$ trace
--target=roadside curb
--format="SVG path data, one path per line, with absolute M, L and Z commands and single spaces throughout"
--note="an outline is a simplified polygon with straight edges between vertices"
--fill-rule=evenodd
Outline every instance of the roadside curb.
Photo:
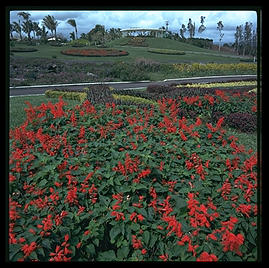
M 25 86 L 9 87 L 9 89 L 16 89 L 33 88 L 52 87 L 56 87 L 75 86 L 83 86 L 101 84 L 109 84 L 107 85 L 114 84 L 121 84 L 140 83 L 157 83 L 161 82 L 178 81 L 186 80 L 205 79 L 223 78 L 236 77 L 234 78 L 253 77 L 257 77 L 257 75 L 229 75 L 223 76 L 209 76 L 197 77 L 177 78 L 166 79 L 158 81 L 143 80 L 141 81 L 131 81 L 107 82 L 101 82 L 103 81 L 98 82 L 94 82 L 76 83 L 61 84 L 45 85 L 41 85 Z
M 74 86 L 85 86 L 89 85 L 104 84 L 120 84 L 137 83 L 142 83 L 153 82 L 149 80 L 143 80 L 141 81 L 128 81 L 110 82 L 87 82 L 83 83 L 63 84 L 43 85 L 25 86 L 10 87 L 10 89 L 17 89 L 30 88 L 34 88 L 51 87 L 57 87 Z

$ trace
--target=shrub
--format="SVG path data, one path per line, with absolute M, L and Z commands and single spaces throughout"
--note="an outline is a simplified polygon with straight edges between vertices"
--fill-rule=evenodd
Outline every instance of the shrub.
M 172 87 L 168 85 L 157 85 L 151 84 L 153 85 L 149 85 L 147 88 L 147 92 L 152 93 L 158 93 L 156 94 L 164 93 L 174 90 L 174 87 Z
M 108 74 L 110 76 L 121 79 L 123 81 L 136 81 L 147 80 L 149 79 L 149 75 L 145 72 L 136 66 L 132 64 L 122 62 L 118 62 L 113 65 Z
M 70 92 L 58 90 L 47 90 L 45 93 L 45 95 L 49 98 L 59 98 L 60 96 L 64 99 L 69 99 L 83 101 L 87 98 L 87 93 L 85 92 Z
M 156 105 L 158 103 L 155 101 L 149 100 L 144 98 L 138 97 L 127 95 L 112 94 L 113 98 L 117 100 L 118 99 L 125 101 L 129 101 L 137 103 L 141 103 L 150 104 Z
M 191 64 L 173 64 L 173 66 L 179 73 L 188 74 L 197 74 L 201 73 L 212 74 L 235 73 L 256 73 L 257 71 L 257 64 L 253 63 L 245 63 L 227 64 L 207 63 L 208 64 L 193 63 Z
M 93 104 L 104 104 L 108 102 L 110 102 L 109 103 L 113 101 L 112 92 L 109 87 L 110 86 L 104 85 L 92 85 L 94 86 L 90 86 L 88 90 L 87 88 L 87 99 Z
M 214 125 L 197 118 L 188 120 L 177 116 L 178 108 L 174 100 L 158 100 L 158 107 L 153 106 L 149 109 L 135 109 L 110 104 L 94 106 L 87 100 L 81 105 L 69 110 L 65 108 L 65 104 L 61 99 L 55 104 L 43 104 L 34 108 L 28 103 L 26 123 L 10 132 L 9 187 L 9 256 L 11 261 L 143 261 L 198 261 L 202 260 L 235 261 L 252 261 L 257 259 L 257 157 L 255 152 L 245 152 L 235 137 L 227 135 L 222 128 L 222 118 Z
M 145 47 L 149 45 L 145 42 L 146 40 L 146 38 L 144 37 L 130 37 L 128 41 L 121 44 L 121 45 L 125 45 L 134 46 Z
M 163 49 L 155 48 L 151 48 L 147 50 L 149 51 L 147 52 L 160 54 L 175 55 L 185 55 L 185 52 L 183 51 L 174 50 L 170 49 Z
M 10 52 L 35 52 L 39 50 L 35 48 L 31 48 L 27 47 L 29 48 L 15 47 L 17 48 L 12 48 L 11 47 Z
M 238 113 L 232 113 L 227 116 L 227 120 L 226 120 L 229 126 L 239 130 L 243 132 L 250 133 L 255 132 L 257 129 L 257 119 L 256 115 L 255 115 L 248 113 L 236 112 Z
M 151 59 L 141 58 L 136 58 L 135 61 L 135 65 L 143 71 L 148 72 L 158 72 L 160 69 L 161 65 L 160 63 L 155 61 Z
M 86 39 L 78 39 L 76 40 L 72 40 L 69 44 L 73 47 L 83 47 L 88 46 L 90 45 L 90 41 Z

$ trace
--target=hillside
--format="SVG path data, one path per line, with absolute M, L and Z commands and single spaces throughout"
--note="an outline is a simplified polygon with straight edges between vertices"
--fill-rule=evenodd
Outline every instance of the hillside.
M 106 63 L 124 62 L 133 63 L 140 59 L 169 64 L 174 63 L 210 63 L 239 63 L 241 58 L 244 58 L 231 54 L 202 48 L 178 41 L 164 38 L 140 38 L 140 42 L 135 41 L 130 44 L 131 38 L 125 37 L 107 43 L 106 46 L 108 47 L 126 51 L 129 55 L 122 57 L 81 57 L 66 55 L 60 52 L 64 49 L 72 48 L 69 44 L 63 48 L 63 47 L 52 46 L 47 44 L 42 44 L 34 48 L 37 50 L 31 53 L 27 52 L 15 52 L 13 56 L 15 58 L 28 59 L 43 58 L 50 59 L 52 58 L 67 61 L 76 61 L 97 63 L 101 63 L 108 62 Z M 182 51 L 181 55 L 177 55 L 166 53 L 151 53 L 150 48 L 165 50 L 176 50 L 176 52 Z M 17 46 L 21 48 L 19 49 L 30 48 L 25 45 L 18 44 Z M 92 46 L 89 48 L 97 48 Z
M 149 48 L 155 48 L 172 49 L 186 51 L 203 52 L 207 53 L 211 53 L 212 51 L 209 49 L 200 48 L 200 47 L 189 44 L 182 42 L 170 39 L 164 38 L 153 38 L 147 37 L 145 40 L 145 44 L 147 44 Z M 119 39 L 111 41 L 107 45 L 111 47 L 116 46 L 120 46 L 123 44 L 127 43 L 130 38 L 128 37 L 124 37 Z M 215 51 L 214 51 L 215 54 L 217 52 Z M 121 46 L 124 47 L 126 46 Z
M 125 50 L 129 52 L 128 56 L 124 58 L 124 61 L 133 61 L 137 58 L 141 58 L 141 57 L 157 61 L 163 63 L 191 63 L 195 62 L 204 63 L 212 62 L 219 63 L 238 63 L 243 58 L 230 53 L 224 52 L 220 52 L 215 50 L 200 48 L 200 47 L 178 41 L 164 38 L 151 38 L 147 37 L 144 42 L 145 46 L 137 46 L 129 45 L 128 42 L 131 38 L 125 37 L 107 43 L 107 46 L 120 49 Z M 169 55 L 153 54 L 148 52 L 148 48 L 168 49 L 177 50 L 185 52 L 185 55 Z

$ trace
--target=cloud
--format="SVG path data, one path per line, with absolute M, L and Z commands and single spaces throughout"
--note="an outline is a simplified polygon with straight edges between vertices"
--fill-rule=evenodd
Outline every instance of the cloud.
M 233 10 L 216 10 L 165 10 L 167 11 L 159 10 L 130 10 L 126 11 L 118 10 L 90 10 L 56 10 L 27 10 L 31 15 L 31 20 L 40 22 L 40 26 L 44 17 L 48 14 L 54 16 L 56 20 L 60 23 L 57 30 L 67 36 L 75 29 L 67 24 L 67 20 L 71 18 L 76 20 L 78 30 L 78 34 L 87 33 L 97 24 L 104 25 L 106 29 L 113 28 L 145 27 L 154 28 L 159 28 L 165 25 L 166 20 L 169 24 L 168 29 L 178 34 L 182 24 L 187 26 L 189 18 L 195 23 L 197 31 L 200 25 L 200 17 L 205 16 L 205 22 L 206 30 L 201 34 L 196 33 L 196 37 L 213 38 L 216 42 L 218 39 L 217 22 L 221 20 L 224 26 L 224 39 L 226 42 L 230 42 L 234 39 L 233 35 L 235 31 L 236 26 L 243 24 L 244 25 L 246 21 L 253 23 L 253 28 L 256 27 L 257 21 L 257 15 L 255 11 L 251 11 L 241 10 L 237 11 Z M 10 12 L 10 22 L 18 21 L 17 10 Z

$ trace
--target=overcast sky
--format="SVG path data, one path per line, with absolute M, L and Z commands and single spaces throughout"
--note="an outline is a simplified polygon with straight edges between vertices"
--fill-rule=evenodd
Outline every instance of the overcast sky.
M 196 26 L 195 38 L 209 38 L 214 40 L 214 42 L 218 42 L 219 36 L 217 28 L 217 22 L 221 20 L 224 26 L 223 30 L 224 36 L 222 42 L 234 42 L 234 35 L 236 26 L 250 22 L 253 24 L 253 29 L 256 28 L 257 22 L 257 15 L 256 11 L 246 10 L 228 10 L 230 11 L 219 10 L 215 11 L 211 10 L 196 10 L 198 11 L 188 10 L 181 11 L 175 10 L 167 11 L 155 10 L 149 11 L 143 10 L 139 11 L 107 10 L 100 11 L 66 10 L 58 11 L 50 10 L 15 10 L 10 12 L 10 22 L 18 21 L 17 13 L 23 11 L 30 13 L 31 15 L 30 20 L 38 22 L 40 26 L 43 18 L 48 14 L 54 16 L 56 20 L 60 23 L 57 29 L 57 33 L 62 33 L 65 37 L 69 38 L 69 33 L 75 30 L 67 22 L 68 19 L 75 19 L 77 26 L 79 37 L 81 33 L 88 33 L 97 24 L 105 25 L 105 29 L 114 28 L 144 27 L 151 28 L 158 28 L 165 26 L 165 22 L 168 21 L 168 30 L 178 34 L 182 24 L 187 25 L 190 17 Z M 197 31 L 200 25 L 200 16 L 205 16 L 204 26 L 206 26 L 206 30 L 200 34 Z M 188 32 L 184 36 L 189 37 Z

